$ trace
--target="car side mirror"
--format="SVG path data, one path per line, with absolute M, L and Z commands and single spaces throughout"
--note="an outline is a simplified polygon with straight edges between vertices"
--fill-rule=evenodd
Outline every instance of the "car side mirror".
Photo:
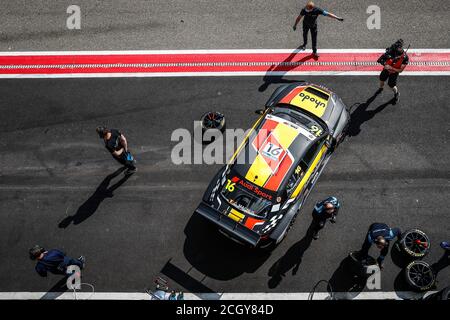
M 255 113 L 259 115 L 260 115 L 264 114 L 265 110 L 261 109 L 257 109 L 259 110 L 255 110 Z

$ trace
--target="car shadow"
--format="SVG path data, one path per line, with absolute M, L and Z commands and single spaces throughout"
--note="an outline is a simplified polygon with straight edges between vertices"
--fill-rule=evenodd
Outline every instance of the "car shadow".
M 184 230 L 186 237 L 183 250 L 185 258 L 198 271 L 211 278 L 224 281 L 233 279 L 245 273 L 253 273 L 270 257 L 270 252 L 264 251 L 259 249 L 249 248 L 232 240 L 220 233 L 214 225 L 198 214 L 194 213 L 188 222 Z
M 77 210 L 75 214 L 67 217 L 62 220 L 58 225 L 59 228 L 67 228 L 71 224 L 77 225 L 83 222 L 95 213 L 98 208 L 103 201 L 107 198 L 113 197 L 113 192 L 127 181 L 131 175 L 125 175 L 117 182 L 113 185 L 109 186 L 112 180 L 125 170 L 125 167 L 121 167 L 113 173 L 108 175 L 100 184 L 95 191 Z
M 353 105 L 354 110 L 351 110 L 351 114 L 349 126 L 347 133 L 348 136 L 357 136 L 361 131 L 361 125 L 370 120 L 375 117 L 375 115 L 381 112 L 389 105 L 396 103 L 394 98 L 380 105 L 374 109 L 368 110 L 368 108 L 374 101 L 378 95 L 376 93 L 370 97 L 366 102 L 362 103 L 357 103 Z
M 268 275 L 270 278 L 268 282 L 268 287 L 271 289 L 276 288 L 281 282 L 286 273 L 292 269 L 292 275 L 296 275 L 299 269 L 304 254 L 310 246 L 313 240 L 313 232 L 314 222 L 311 223 L 304 237 L 289 248 L 285 254 L 273 264 L 269 270 Z
M 298 47 L 282 62 L 278 64 L 274 64 L 270 66 L 263 78 L 263 83 L 258 89 L 259 92 L 264 92 L 272 84 L 292 83 L 302 81 L 304 80 L 283 79 L 286 73 L 300 66 L 308 60 L 315 59 L 312 54 L 308 54 L 303 56 L 298 61 L 293 61 L 294 58 L 303 51 Z

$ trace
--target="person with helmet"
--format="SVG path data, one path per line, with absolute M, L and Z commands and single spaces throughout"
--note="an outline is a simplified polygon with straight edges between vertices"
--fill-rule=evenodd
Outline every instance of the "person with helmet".
M 377 258 L 377 262 L 380 268 L 383 270 L 384 260 L 389 251 L 389 244 L 395 237 L 400 241 L 401 234 L 401 230 L 398 228 L 390 228 L 387 224 L 381 223 L 374 223 L 370 225 L 370 226 L 364 242 L 360 251 L 359 252 L 359 256 L 361 260 L 366 260 L 368 257 L 368 253 L 370 248 L 374 243 L 380 251 L 379 257 Z
M 335 15 L 334 14 L 315 6 L 314 2 L 308 1 L 305 7 L 301 11 L 297 18 L 293 27 L 293 30 L 296 31 L 297 26 L 301 19 L 304 18 L 303 23 L 303 43 L 300 49 L 303 50 L 305 49 L 307 44 L 308 32 L 311 31 L 312 45 L 313 54 L 316 59 L 320 56 L 317 53 L 317 35 L 318 31 L 317 24 L 317 19 L 319 15 L 327 16 L 335 19 L 342 22 L 344 21 L 344 19 Z
M 320 202 L 316 203 L 313 212 L 312 216 L 313 214 L 314 230 L 313 237 L 316 241 L 319 237 L 318 233 L 325 225 L 327 220 L 330 220 L 331 224 L 336 222 L 336 217 L 340 208 L 340 204 L 337 198 L 332 196 Z
M 100 138 L 104 140 L 105 145 L 106 149 L 110 152 L 114 159 L 115 159 L 121 164 L 128 168 L 126 174 L 131 174 L 137 171 L 137 169 L 135 165 L 135 161 L 128 149 L 128 145 L 127 140 L 123 134 L 119 130 L 115 129 L 109 129 L 100 125 L 96 130 Z
M 59 275 L 67 275 L 67 268 L 72 265 L 76 265 L 81 269 L 83 269 L 85 264 L 85 259 L 82 255 L 77 259 L 67 257 L 65 253 L 57 249 L 47 250 L 42 247 L 38 245 L 36 245 L 29 250 L 29 257 L 33 260 L 37 260 L 37 265 L 36 263 L 35 269 L 38 274 L 43 277 L 47 276 L 48 272 Z
M 388 48 L 387 47 L 385 53 L 376 61 L 384 66 L 384 67 L 379 76 L 380 83 L 379 84 L 379 88 L 376 92 L 376 94 L 380 94 L 383 90 L 385 81 L 388 80 L 388 86 L 393 90 L 394 94 L 394 104 L 398 103 L 400 94 L 397 85 L 397 80 L 399 75 L 405 68 L 409 62 L 409 58 L 406 52 L 403 48 L 405 42 L 401 39 L 400 39 Z

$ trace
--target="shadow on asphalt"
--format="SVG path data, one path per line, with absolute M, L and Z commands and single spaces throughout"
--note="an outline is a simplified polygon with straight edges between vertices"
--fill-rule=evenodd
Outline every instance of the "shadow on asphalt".
M 113 192 L 129 179 L 128 178 L 132 175 L 126 175 L 113 185 L 108 187 L 112 180 L 125 170 L 125 167 L 121 167 L 113 173 L 108 175 L 100 184 L 92 195 L 80 206 L 75 214 L 65 218 L 58 224 L 59 228 L 67 228 L 72 222 L 75 226 L 83 222 L 95 213 L 98 208 L 103 201 L 107 198 L 113 197 Z
M 361 131 L 361 125 L 375 117 L 376 114 L 382 111 L 389 105 L 395 102 L 394 98 L 386 102 L 371 110 L 367 110 L 370 105 L 371 105 L 378 95 L 375 94 L 369 98 L 366 102 L 362 103 L 357 103 L 353 105 L 357 108 L 351 111 L 351 115 L 349 127 L 347 132 L 348 136 L 357 136 Z
M 304 237 L 293 245 L 287 251 L 280 259 L 275 262 L 269 270 L 268 274 L 270 278 L 268 282 L 268 287 L 271 289 L 276 288 L 281 282 L 286 273 L 292 269 L 292 275 L 296 275 L 299 269 L 303 256 L 306 251 L 310 246 L 313 240 L 314 222 L 312 221 Z
M 299 82 L 304 81 L 302 80 L 284 79 L 285 74 L 289 71 L 298 67 L 298 65 L 284 65 L 287 63 L 291 63 L 294 57 L 303 51 L 298 47 L 282 62 L 277 65 L 273 65 L 268 69 L 266 74 L 263 78 L 263 83 L 258 89 L 259 92 L 264 92 L 272 84 L 285 84 Z M 294 62 L 301 64 L 309 60 L 314 59 L 314 56 L 311 54 L 304 56 L 299 60 Z M 282 75 L 272 75 L 274 72 L 283 73 Z
M 329 281 L 333 292 L 346 292 L 349 294 L 349 298 L 354 298 L 363 290 L 366 285 L 367 281 L 367 277 L 361 275 L 355 272 L 354 261 L 348 256 L 342 260 L 338 268 L 334 272 Z
M 270 257 L 270 252 L 249 248 L 237 243 L 220 233 L 215 226 L 198 214 L 194 213 L 188 222 L 184 230 L 186 237 L 184 245 L 184 255 L 188 262 L 198 271 L 211 278 L 224 281 L 233 279 L 245 273 L 253 273 Z
M 67 291 L 67 287 L 66 283 L 68 278 L 64 276 L 52 287 L 48 290 L 46 294 L 45 294 L 39 299 L 42 300 L 51 300 L 55 299 L 60 296 L 65 292 Z

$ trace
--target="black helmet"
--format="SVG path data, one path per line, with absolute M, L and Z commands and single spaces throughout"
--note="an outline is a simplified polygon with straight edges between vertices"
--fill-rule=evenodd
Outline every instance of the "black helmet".
M 404 43 L 403 39 L 398 39 L 393 45 L 392 47 L 397 50 L 401 49 L 402 48 L 403 48 Z
M 103 138 L 106 132 L 107 132 L 107 128 L 103 126 L 100 126 L 96 128 L 96 132 L 97 132 L 100 138 Z
M 38 245 L 36 245 L 29 249 L 29 255 L 30 259 L 35 260 L 44 252 L 45 252 L 45 249 L 42 247 Z

